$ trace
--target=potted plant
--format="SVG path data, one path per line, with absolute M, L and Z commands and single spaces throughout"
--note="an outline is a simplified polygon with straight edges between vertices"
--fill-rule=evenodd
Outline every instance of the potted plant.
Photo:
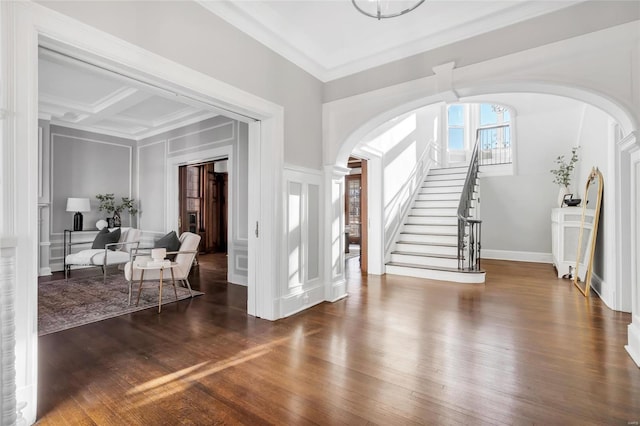
M 579 146 L 571 148 L 571 157 L 568 162 L 565 160 L 565 156 L 561 155 L 556 158 L 557 169 L 552 169 L 551 172 L 554 177 L 553 182 L 559 185 L 560 187 L 558 204 L 561 208 L 565 194 L 570 193 L 569 187 L 571 179 L 571 175 L 578 160 L 578 153 Z
M 127 197 L 121 197 L 121 203 L 116 203 L 114 193 L 109 193 L 105 194 L 99 194 L 95 196 L 100 202 L 99 211 L 105 211 L 113 216 L 107 219 L 108 225 L 110 227 L 121 227 L 121 218 L 120 214 L 124 211 L 128 211 L 130 215 L 135 215 L 138 211 L 138 210 L 135 204 L 135 200 Z

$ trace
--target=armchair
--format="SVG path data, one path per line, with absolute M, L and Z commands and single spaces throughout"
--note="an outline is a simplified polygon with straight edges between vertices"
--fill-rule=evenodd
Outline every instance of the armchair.
M 98 266 L 102 268 L 103 274 L 103 282 L 106 282 L 107 266 L 124 264 L 132 259 L 139 246 L 140 236 L 141 233 L 139 229 L 131 228 L 121 228 L 121 234 L 118 242 L 106 244 L 104 249 L 87 249 L 66 255 L 65 260 L 65 280 L 68 279 L 69 272 L 72 266 Z
M 176 254 L 174 262 L 178 264 L 173 270 L 174 278 L 177 281 L 181 281 L 189 290 L 191 297 L 193 297 L 192 290 L 188 278 L 192 266 L 194 262 L 195 257 L 198 252 L 198 247 L 201 239 L 200 235 L 189 232 L 183 232 L 179 238 L 181 244 L 179 250 L 174 252 L 166 252 L 167 255 Z M 140 280 L 141 274 L 141 270 L 136 267 L 135 257 L 140 256 L 140 252 L 133 256 L 132 260 L 126 263 L 124 270 L 126 279 L 129 285 L 129 304 L 131 301 L 132 282 Z M 160 274 L 165 271 L 155 270 L 147 270 L 144 275 L 144 281 L 151 280 L 160 280 Z M 170 278 L 171 272 L 167 270 L 166 273 L 170 275 L 166 278 Z M 163 275 L 163 281 L 166 276 Z

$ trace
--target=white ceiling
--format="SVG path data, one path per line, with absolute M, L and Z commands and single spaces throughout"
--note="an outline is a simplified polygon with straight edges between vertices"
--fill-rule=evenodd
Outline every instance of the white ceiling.
M 164 93 L 108 71 L 92 66 L 45 49 L 40 49 L 39 58 L 39 111 L 41 118 L 49 119 L 54 124 L 131 139 L 138 140 L 215 116 L 215 113 L 177 101 L 172 93 Z
M 584 0 L 427 0 L 415 10 L 401 17 L 379 20 L 365 16 L 356 10 L 350 0 L 197 0 L 201 5 L 323 81 L 328 81 L 432 49 L 570 6 Z
M 569 6 L 584 0 L 427 0 L 415 10 L 403 16 L 379 21 L 360 14 L 348 0 L 195 0 L 211 11 L 323 81 L 328 81 L 395 60 L 399 59 Z M 39 57 L 39 105 L 41 117 L 50 119 L 52 123 L 137 140 L 215 116 L 216 112 L 179 101 L 174 94 L 151 88 L 143 84 L 42 48 Z

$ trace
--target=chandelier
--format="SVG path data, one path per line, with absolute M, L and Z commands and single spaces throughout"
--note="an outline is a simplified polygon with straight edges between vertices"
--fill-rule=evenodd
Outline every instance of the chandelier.
M 415 9 L 422 4 L 426 0 L 352 0 L 354 7 L 363 14 L 370 17 L 377 18 L 378 20 L 400 16 L 409 12 Z

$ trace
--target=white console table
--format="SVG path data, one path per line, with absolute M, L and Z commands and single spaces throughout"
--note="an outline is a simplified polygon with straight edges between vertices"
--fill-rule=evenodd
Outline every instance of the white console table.
M 552 225 L 552 249 L 553 263 L 556 269 L 559 279 L 570 271 L 570 267 L 575 269 L 582 214 L 582 207 L 565 207 L 563 208 L 554 208 L 551 215 Z M 593 221 L 593 214 L 594 210 L 587 208 L 585 220 L 588 227 Z M 583 241 L 583 246 L 586 246 L 587 241 Z

